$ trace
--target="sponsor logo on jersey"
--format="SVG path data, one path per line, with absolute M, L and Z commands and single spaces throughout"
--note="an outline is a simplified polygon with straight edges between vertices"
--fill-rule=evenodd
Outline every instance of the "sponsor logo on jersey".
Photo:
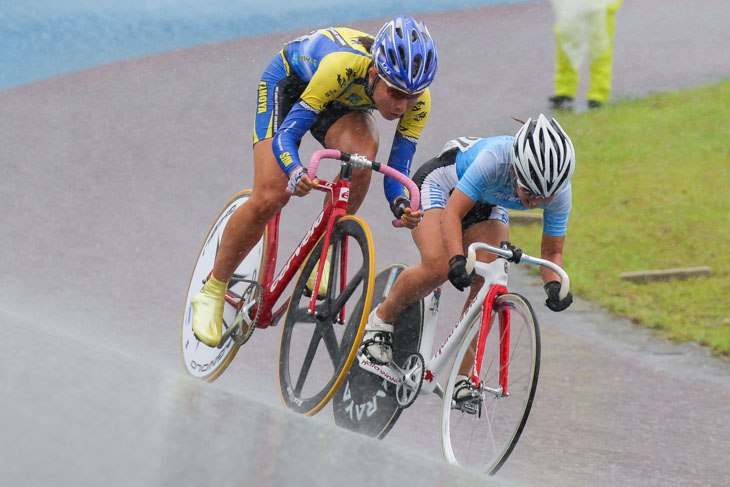
M 308 62 L 312 64 L 316 67 L 318 63 L 318 60 L 303 55 L 299 55 L 299 59 L 305 62 Z
M 258 106 L 257 113 L 260 114 L 267 112 L 267 83 L 264 81 L 260 81 L 258 88 Z
M 299 106 L 308 111 L 318 114 L 320 113 L 320 110 L 316 109 L 301 99 L 298 104 L 299 104 Z
M 282 153 L 279 158 L 284 167 L 288 167 L 289 165 L 293 163 L 293 159 L 290 153 L 288 151 Z
M 347 97 L 347 100 L 354 105 L 356 105 L 360 104 L 363 100 L 363 98 L 357 94 L 353 93 Z

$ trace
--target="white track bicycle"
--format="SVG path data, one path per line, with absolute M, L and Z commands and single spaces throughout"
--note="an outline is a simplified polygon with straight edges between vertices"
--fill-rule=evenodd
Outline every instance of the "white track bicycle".
M 529 256 L 505 241 L 500 248 L 479 242 L 469 245 L 467 268 L 482 276 L 485 282 L 475 299 L 451 330 L 443 344 L 433 351 L 434 335 L 438 313 L 440 289 L 403 311 L 396 320 L 395 341 L 394 360 L 387 366 L 373 364 L 360 352 L 343 385 L 333 398 L 335 422 L 341 426 L 382 439 L 392 427 L 403 409 L 411 405 L 421 393 L 434 393 L 442 398 L 441 421 L 441 442 L 443 456 L 448 463 L 493 474 L 502 466 L 516 445 L 527 421 L 537 387 L 540 359 L 540 333 L 535 313 L 527 299 L 507 289 L 509 263 L 527 263 L 551 269 L 563 278 L 559 298 L 564 299 L 569 290 L 569 278 L 563 269 L 549 261 Z M 403 266 L 393 265 L 380 272 L 376 278 L 373 306 L 384 299 Z M 470 396 L 458 402 L 453 399 L 459 373 L 465 360 L 470 360 Z M 486 250 L 499 256 L 492 263 L 476 261 L 476 250 Z M 445 372 L 445 388 L 435 380 Z

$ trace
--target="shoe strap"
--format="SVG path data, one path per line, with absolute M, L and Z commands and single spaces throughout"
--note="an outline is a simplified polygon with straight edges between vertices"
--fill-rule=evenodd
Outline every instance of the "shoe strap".
M 381 322 L 369 322 L 366 324 L 365 331 L 372 332 L 384 332 L 392 334 L 394 331 L 394 325 L 389 323 L 384 322 L 379 319 L 377 320 Z

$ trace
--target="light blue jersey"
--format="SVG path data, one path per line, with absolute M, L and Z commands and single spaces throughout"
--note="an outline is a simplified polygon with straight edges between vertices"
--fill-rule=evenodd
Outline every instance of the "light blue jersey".
M 474 201 L 492 204 L 515 210 L 528 210 L 521 203 L 516 193 L 515 183 L 511 173 L 510 151 L 514 138 L 513 136 L 496 136 L 487 138 L 460 138 L 450 142 L 444 148 L 458 147 L 459 151 L 456 156 L 456 171 L 459 180 L 456 187 Z M 540 206 L 543 211 L 543 232 L 551 236 L 565 236 L 572 203 L 572 194 L 571 185 L 569 181 L 555 196 L 553 200 Z

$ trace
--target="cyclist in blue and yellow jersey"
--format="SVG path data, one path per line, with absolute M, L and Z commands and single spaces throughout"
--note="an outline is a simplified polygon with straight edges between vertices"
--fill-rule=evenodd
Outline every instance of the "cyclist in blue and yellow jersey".
M 542 257 L 562 267 L 562 254 L 568 219 L 572 204 L 570 179 L 576 165 L 573 143 L 555 119 L 549 120 L 541 114 L 535 119 L 528 119 L 514 136 L 497 136 L 484 138 L 464 137 L 449 141 L 438 156 L 424 163 L 416 172 L 413 179 L 421 191 L 423 222 L 411 233 L 421 255 L 421 263 L 405 269 L 397 278 L 386 299 L 369 314 L 368 326 L 379 326 L 381 333 L 363 345 L 363 352 L 373 361 L 383 364 L 392 361 L 392 343 L 393 321 L 402 309 L 426 295 L 448 279 L 460 291 L 470 288 L 467 304 L 472 301 L 481 287 L 483 279 L 467 272 L 465 250 L 473 242 L 485 242 L 495 246 L 509 239 L 507 209 L 522 210 L 541 208 L 543 212 Z M 549 309 L 561 312 L 572 303 L 572 295 L 559 300 L 560 276 L 543 267 L 541 271 Z M 497 257 L 485 251 L 477 253 L 477 258 L 489 262 Z M 463 390 L 459 385 L 457 394 Z
M 431 100 L 429 88 L 437 72 L 437 54 L 435 45 L 425 25 L 409 17 L 397 16 L 385 24 L 374 38 L 356 30 L 338 27 L 318 30 L 289 42 L 271 61 L 259 82 L 253 141 L 254 163 L 254 182 L 251 198 L 235 211 L 224 231 L 212 274 L 200 293 L 192 299 L 192 328 L 197 337 L 208 345 L 217 346 L 221 338 L 223 302 L 228 281 L 235 270 L 263 234 L 267 224 L 290 199 L 290 194 L 306 196 L 318 182 L 309 179 L 302 166 L 298 152 L 299 142 L 308 130 L 325 147 L 363 155 L 374 160 L 380 139 L 372 111 L 376 110 L 387 120 L 398 121 L 388 162 L 390 166 L 408 175 L 418 139 L 428 119 Z M 385 177 L 385 195 L 392 210 L 409 229 L 420 223 L 420 212 L 410 212 L 408 199 L 403 186 Z M 349 211 L 356 212 L 365 197 L 370 181 L 370 170 L 353 169 Z

